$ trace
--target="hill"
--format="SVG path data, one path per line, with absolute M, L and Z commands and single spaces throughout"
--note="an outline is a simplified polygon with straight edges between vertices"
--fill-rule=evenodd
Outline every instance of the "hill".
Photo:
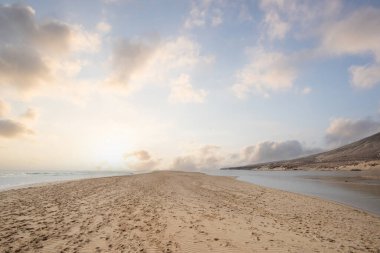
M 309 170 L 313 169 L 318 170 L 364 170 L 374 168 L 380 168 L 380 132 L 378 133 L 363 139 L 330 151 L 320 153 L 300 158 L 289 160 L 270 162 L 237 167 L 223 168 L 224 169 L 255 170 L 265 169 L 287 170 Z

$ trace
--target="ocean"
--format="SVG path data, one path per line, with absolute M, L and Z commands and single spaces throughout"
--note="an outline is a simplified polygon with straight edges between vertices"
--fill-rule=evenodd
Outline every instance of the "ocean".
M 126 171 L 0 171 L 0 191 L 9 189 L 14 188 L 22 187 L 36 184 L 61 181 L 81 179 L 92 178 L 106 177 L 113 176 L 130 175 L 133 173 Z

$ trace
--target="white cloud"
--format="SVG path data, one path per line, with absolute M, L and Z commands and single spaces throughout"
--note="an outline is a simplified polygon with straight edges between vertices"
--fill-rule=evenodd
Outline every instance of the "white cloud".
M 246 147 L 239 153 L 241 154 L 223 152 L 221 147 L 213 145 L 206 145 L 198 147 L 183 155 L 176 157 L 171 164 L 170 168 L 174 170 L 194 171 L 198 171 L 212 169 L 218 169 L 222 167 L 237 166 L 254 163 L 283 160 L 301 157 L 303 156 L 321 152 L 321 149 L 315 148 L 308 148 L 296 140 L 292 140 L 288 141 L 279 142 L 271 141 L 267 141 Z
M 0 99 L 0 117 L 4 117 L 5 116 L 9 113 L 10 109 L 10 106 L 4 101 Z
M 173 39 L 170 39 L 164 42 L 158 50 L 157 54 L 155 57 L 153 65 L 156 67 L 163 65 L 165 69 L 171 70 L 171 71 L 179 69 L 184 70 L 185 67 L 188 70 L 190 70 L 194 67 L 199 64 L 207 64 L 212 63 L 213 57 L 201 54 L 201 46 L 195 41 L 185 36 L 180 36 Z
M 23 119 L 25 119 L 31 121 L 33 121 L 37 119 L 38 115 L 39 115 L 37 110 L 34 108 L 28 108 L 24 113 L 19 116 Z
M 33 131 L 29 129 L 23 124 L 19 122 L 13 120 L 7 119 L 0 119 L 0 137 L 9 138 L 14 138 L 19 137 L 25 135 L 29 135 L 33 134 Z
M 204 145 L 193 151 L 192 153 L 181 156 L 176 157 L 173 161 L 170 167 L 173 170 L 193 171 L 197 171 L 211 169 L 217 169 L 223 166 L 223 162 L 226 156 L 222 152 L 220 146 L 210 145 Z
M 315 1 L 293 0 L 289 1 L 277 0 L 261 0 L 259 5 L 261 10 L 264 12 L 264 18 L 262 22 L 264 30 L 262 31 L 270 40 L 279 39 L 283 39 L 290 32 L 298 38 L 311 35 L 315 35 L 318 31 L 318 29 L 310 29 L 310 27 L 318 27 L 322 24 L 324 24 L 328 21 L 337 17 L 342 7 L 341 0 L 323 0 Z
M 212 63 L 213 59 L 211 56 L 203 55 L 199 44 L 192 40 L 183 36 L 163 40 L 132 41 L 124 40 L 120 41 L 115 45 L 113 55 L 111 61 L 111 73 L 106 82 L 110 85 L 122 88 L 128 92 L 135 90 L 145 85 L 156 85 L 164 87 L 175 88 L 171 90 L 176 94 L 171 96 L 174 98 L 178 95 L 187 93 L 186 98 L 182 96 L 179 100 L 188 99 L 200 101 L 204 92 L 194 90 L 183 82 L 172 85 L 172 80 L 177 79 L 180 75 L 184 74 L 188 76 L 199 67 Z
M 278 39 L 284 39 L 286 35 L 290 28 L 289 24 L 285 22 L 280 18 L 279 14 L 275 11 L 268 11 L 266 14 L 264 23 L 265 22 L 267 33 L 268 35 L 271 40 Z
M 145 150 L 139 150 L 134 152 L 125 154 L 124 158 L 126 161 L 129 168 L 136 171 L 148 170 L 150 171 L 158 168 L 159 164 L 161 163 L 161 159 L 153 159 L 152 155 L 147 151 Z
M 197 3 L 193 2 L 192 5 L 189 15 L 185 22 L 185 26 L 186 28 L 190 28 L 204 26 L 206 22 L 205 19 L 207 11 L 210 1 L 200 1 L 200 3 L 199 5 L 203 5 L 202 6 L 198 6 L 198 4 Z
M 156 48 L 155 46 L 143 41 L 120 40 L 115 43 L 111 59 L 111 64 L 112 72 L 110 77 L 106 81 L 109 85 L 123 87 L 127 89 L 131 89 L 133 88 L 130 83 L 131 79 L 133 79 L 142 72 L 152 58 L 152 57 L 155 52 Z
M 104 21 L 99 22 L 96 26 L 97 30 L 102 33 L 107 33 L 111 31 L 112 27 L 110 24 Z
M 297 76 L 296 70 L 289 58 L 283 54 L 278 52 L 266 52 L 261 49 L 251 50 L 251 58 L 249 63 L 237 72 L 237 81 L 233 86 L 233 90 L 236 96 L 240 98 L 245 98 L 249 93 L 254 93 L 266 96 L 269 96 L 269 93 L 288 89 L 292 87 L 293 83 Z
M 260 143 L 255 145 L 244 148 L 242 152 L 242 160 L 246 163 L 256 163 L 274 161 L 286 160 L 300 157 L 314 153 L 320 152 L 320 149 L 315 149 L 305 148 L 299 141 L 295 140 L 291 140 L 287 141 L 280 142 L 268 141 Z
M 197 163 L 196 158 L 195 158 L 191 156 L 179 156 L 175 158 L 171 166 L 172 171 L 173 170 L 188 171 L 198 171 L 202 169 L 200 168 L 199 168 Z
M 211 25 L 214 27 L 221 25 L 223 22 L 223 12 L 219 9 L 215 9 L 214 12 L 214 16 L 212 16 L 211 21 Z
M 210 0 L 193 0 L 189 14 L 184 23 L 184 28 L 190 29 L 196 27 L 202 27 L 208 25 L 210 25 L 214 27 L 219 25 L 223 23 L 223 12 L 220 8 L 222 1 Z
M 182 74 L 172 83 L 171 90 L 169 97 L 169 101 L 173 103 L 202 103 L 207 95 L 206 91 L 202 89 L 197 89 L 199 90 L 194 89 L 191 83 L 190 82 L 190 78 L 187 74 Z
M 361 66 L 352 66 L 348 69 L 351 75 L 351 82 L 355 87 L 364 88 L 370 88 L 376 85 L 380 85 L 380 64 L 371 64 L 373 65 Z
M 322 44 L 325 49 L 336 54 L 356 54 L 371 53 L 376 56 L 377 61 L 380 61 L 380 29 L 379 31 L 380 23 L 380 9 L 370 7 L 366 7 L 357 10 L 347 15 L 346 17 L 339 21 L 328 24 L 322 34 Z
M 0 85 L 10 85 L 17 88 L 21 90 L 28 91 L 35 88 L 40 85 L 45 83 L 51 80 L 51 74 L 50 70 L 48 66 L 36 51 L 28 48 L 9 46 L 0 47 Z
M 70 40 L 71 46 L 73 51 L 85 52 L 89 52 L 91 53 L 99 51 L 101 43 L 101 39 L 99 34 L 87 31 L 82 26 L 78 25 L 71 25 L 71 42 Z
M 342 145 L 364 138 L 373 134 L 380 131 L 380 122 L 373 120 L 369 118 L 356 120 L 347 118 L 336 118 L 331 121 L 329 126 L 326 131 L 326 140 L 329 145 L 334 146 L 338 146 Z
M 40 22 L 35 18 L 35 12 L 30 6 L 19 4 L 11 5 L 0 5 L 0 34 L 6 34 L 7 36 L 0 36 L 0 86 L 13 87 L 22 92 L 34 90 L 44 84 L 50 84 L 63 77 L 59 75 L 64 72 L 60 68 L 64 66 L 63 62 L 68 62 L 73 60 L 72 55 L 76 52 L 94 52 L 98 50 L 100 43 L 100 39 L 98 35 L 87 31 L 80 26 L 76 25 L 71 25 L 55 20 Z
M 351 66 L 349 70 L 352 85 L 359 88 L 370 88 L 380 83 L 379 71 L 380 53 L 380 29 L 380 8 L 367 6 L 358 8 L 342 16 L 343 4 L 342 0 L 323 0 L 315 2 L 296 0 L 291 1 L 275 0 L 261 0 L 260 7 L 264 12 L 264 33 L 271 39 L 282 39 L 291 31 L 299 38 L 307 36 L 320 36 L 321 45 L 312 52 L 312 57 L 344 55 L 369 55 L 373 56 L 375 62 L 361 66 Z M 315 27 L 315 29 L 310 29 L 310 27 Z
M 369 54 L 374 56 L 375 63 L 359 66 L 356 65 L 349 68 L 349 72 L 351 76 L 351 82 L 353 86 L 360 88 L 370 88 L 380 83 L 380 42 L 380 9 L 371 7 L 365 7 L 356 10 L 337 21 L 328 23 L 322 33 L 322 48 L 331 54 L 342 55 L 346 54 L 357 55 Z
M 144 150 L 140 150 L 130 153 L 125 154 L 124 158 L 127 159 L 131 157 L 134 157 L 141 161 L 146 161 L 151 159 L 151 156 L 148 151 Z
M 304 87 L 302 90 L 302 94 L 306 95 L 311 93 L 312 92 L 312 88 L 310 87 Z
M 351 66 L 349 69 L 353 86 L 361 88 L 369 88 L 374 86 L 380 82 L 378 73 L 380 58 L 380 28 L 380 9 L 368 6 L 357 8 L 345 15 L 342 15 L 343 5 L 344 2 L 340 0 L 323 0 L 314 2 L 298 0 L 287 1 L 279 0 L 262 0 L 259 5 L 264 14 L 264 18 L 262 22 L 264 25 L 263 33 L 270 39 L 283 39 L 290 31 L 297 38 L 320 36 L 321 45 L 312 52 L 312 57 L 344 55 L 370 55 L 374 57 L 374 63 L 368 64 L 361 66 Z M 315 27 L 315 29 L 310 29 L 310 27 Z

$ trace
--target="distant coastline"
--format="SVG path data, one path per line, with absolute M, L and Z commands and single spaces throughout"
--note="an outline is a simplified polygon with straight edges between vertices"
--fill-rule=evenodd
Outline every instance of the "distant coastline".
M 308 156 L 300 158 L 289 160 L 269 162 L 233 167 L 221 168 L 224 170 L 228 169 L 241 170 L 341 170 L 364 171 L 368 171 L 362 175 L 364 176 L 371 177 L 380 177 L 380 133 L 376 134 L 355 142 L 333 150 Z

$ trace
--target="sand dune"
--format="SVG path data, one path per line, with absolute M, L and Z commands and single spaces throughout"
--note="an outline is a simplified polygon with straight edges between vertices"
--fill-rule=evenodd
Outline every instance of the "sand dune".
M 83 180 L 8 191 L 0 193 L 0 252 L 259 252 L 272 251 L 309 252 L 377 252 L 380 247 L 380 218 L 348 207 L 309 197 L 268 189 L 237 181 L 232 178 L 209 176 L 198 173 L 157 172 L 153 173 L 130 176 Z

